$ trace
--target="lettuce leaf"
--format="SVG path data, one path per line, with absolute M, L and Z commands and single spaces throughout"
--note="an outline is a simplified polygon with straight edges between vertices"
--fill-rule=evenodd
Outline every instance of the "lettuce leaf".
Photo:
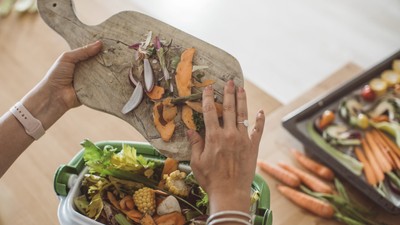
M 135 148 L 123 143 L 121 151 L 109 145 L 101 149 L 89 140 L 84 140 L 81 144 L 84 148 L 84 152 L 83 157 L 85 161 L 90 173 L 97 173 L 103 176 L 109 175 L 121 179 L 125 179 L 144 183 L 151 187 L 157 184 L 155 180 L 148 179 L 143 175 L 145 171 L 150 169 L 154 169 L 156 166 L 155 162 L 147 160 L 146 158 L 141 155 L 138 156 Z

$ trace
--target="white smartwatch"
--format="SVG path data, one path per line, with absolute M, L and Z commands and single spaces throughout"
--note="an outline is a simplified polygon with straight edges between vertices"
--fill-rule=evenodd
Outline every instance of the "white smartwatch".
M 17 102 L 10 110 L 10 111 L 23 126 L 24 127 L 27 134 L 37 140 L 45 133 L 45 131 L 43 127 L 41 122 L 37 119 L 25 108 L 21 102 Z

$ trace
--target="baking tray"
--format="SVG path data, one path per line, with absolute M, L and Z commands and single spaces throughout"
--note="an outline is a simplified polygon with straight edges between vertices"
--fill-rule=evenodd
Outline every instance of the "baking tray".
M 306 125 L 310 120 L 313 121 L 327 109 L 334 109 L 336 110 L 341 99 L 351 94 L 356 90 L 361 89 L 363 85 L 367 84 L 371 79 L 379 76 L 383 71 L 391 68 L 393 60 L 400 59 L 400 50 L 394 54 L 375 66 L 351 80 L 345 83 L 335 90 L 328 94 L 315 99 L 290 113 L 284 117 L 282 122 L 284 127 L 305 146 L 305 150 L 307 154 L 333 169 L 338 176 L 346 180 L 363 194 L 392 214 L 400 214 L 400 195 L 396 196 L 393 194 L 389 196 L 390 200 L 382 196 L 372 187 L 368 184 L 362 176 L 358 176 L 349 171 L 348 169 L 319 147 L 314 142 L 310 137 L 306 129 Z

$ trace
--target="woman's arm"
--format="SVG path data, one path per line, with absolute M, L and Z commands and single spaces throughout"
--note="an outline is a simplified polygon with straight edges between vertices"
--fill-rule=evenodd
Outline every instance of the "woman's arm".
M 20 101 L 31 114 L 42 123 L 43 128 L 46 130 L 52 126 L 64 113 L 70 109 L 80 105 L 75 93 L 73 86 L 73 77 L 75 66 L 78 62 L 83 61 L 97 54 L 102 49 L 102 43 L 99 41 L 81 48 L 66 52 L 59 57 L 42 80 L 26 95 Z M 9 110 L 4 115 L 0 117 L 0 178 L 19 156 L 34 140 L 31 136 L 26 133 L 23 126 Z

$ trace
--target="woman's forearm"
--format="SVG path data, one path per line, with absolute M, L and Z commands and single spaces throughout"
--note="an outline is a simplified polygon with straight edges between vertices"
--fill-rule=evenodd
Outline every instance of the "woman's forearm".
M 0 178 L 19 156 L 34 140 L 34 138 L 27 134 L 24 127 L 11 112 L 6 112 L 0 119 L 0 143 L 3 143 L 0 147 Z M 45 85 L 41 83 L 37 86 L 22 99 L 21 102 L 32 115 L 41 122 L 45 130 L 46 130 L 60 118 L 67 110 L 58 96 L 52 96 L 48 89 L 46 89 Z

